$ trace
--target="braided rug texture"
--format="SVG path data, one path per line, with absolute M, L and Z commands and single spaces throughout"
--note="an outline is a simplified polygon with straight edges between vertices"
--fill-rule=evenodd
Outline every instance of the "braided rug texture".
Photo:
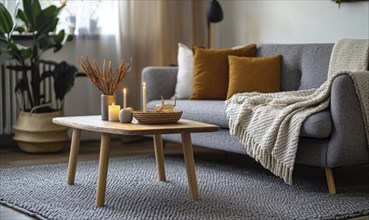
M 78 162 L 75 185 L 67 185 L 66 181 L 67 171 L 67 164 L 47 165 L 20 168 L 0 169 L 1 182 L 0 187 L 0 203 L 41 219 L 212 219 L 342 219 L 356 216 L 369 215 L 369 194 L 340 192 L 336 195 L 329 195 L 324 184 L 315 184 L 297 179 L 294 185 L 290 186 L 277 177 L 265 170 L 206 161 L 196 161 L 197 174 L 200 196 L 200 200 L 194 201 L 189 198 L 188 186 L 184 162 L 182 157 L 167 156 L 165 160 L 166 164 L 167 183 L 158 181 L 156 174 L 155 160 L 154 156 L 141 156 L 110 160 L 105 203 L 105 207 L 96 207 L 95 202 L 98 161 Z

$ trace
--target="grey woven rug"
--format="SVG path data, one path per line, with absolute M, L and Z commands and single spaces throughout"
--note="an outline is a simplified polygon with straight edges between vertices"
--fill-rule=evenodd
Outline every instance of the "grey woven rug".
M 67 164 L 52 165 L 7 169 L 0 169 L 0 203 L 24 212 L 41 219 L 338 219 L 369 214 L 369 194 L 361 193 L 340 193 L 333 196 L 328 194 L 326 187 L 295 180 L 294 185 L 290 186 L 286 184 L 280 179 L 265 172 L 207 161 L 196 161 L 197 176 L 201 199 L 193 202 L 189 197 L 187 179 L 183 159 L 179 157 L 165 157 L 168 182 L 159 182 L 156 176 L 155 159 L 149 155 L 144 157 L 133 157 L 110 160 L 106 196 L 105 207 L 99 209 L 95 205 L 95 194 L 98 162 L 94 161 L 90 162 L 80 162 L 77 166 L 76 183 L 73 187 L 66 184 Z

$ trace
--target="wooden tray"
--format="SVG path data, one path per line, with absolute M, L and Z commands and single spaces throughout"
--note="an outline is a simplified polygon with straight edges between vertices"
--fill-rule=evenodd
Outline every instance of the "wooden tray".
M 183 112 L 179 110 L 175 110 L 172 112 L 158 112 L 154 110 L 149 110 L 145 112 L 144 112 L 140 110 L 139 111 L 135 111 L 133 112 L 133 116 L 137 119 L 139 123 L 144 124 L 170 124 L 177 123 L 180 118 L 181 118 L 182 113 Z

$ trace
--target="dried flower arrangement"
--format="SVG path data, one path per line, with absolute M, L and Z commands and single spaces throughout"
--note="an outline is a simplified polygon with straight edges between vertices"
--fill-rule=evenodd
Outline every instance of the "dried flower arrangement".
M 105 59 L 101 70 L 95 58 L 90 62 L 87 56 L 83 56 L 77 59 L 77 63 L 78 62 L 81 68 L 91 80 L 96 87 L 105 95 L 114 95 L 115 91 L 119 87 L 127 73 L 131 70 L 131 62 L 127 63 L 123 59 L 115 73 L 112 67 L 111 61 L 108 61 L 108 67 L 106 70 L 106 63 Z

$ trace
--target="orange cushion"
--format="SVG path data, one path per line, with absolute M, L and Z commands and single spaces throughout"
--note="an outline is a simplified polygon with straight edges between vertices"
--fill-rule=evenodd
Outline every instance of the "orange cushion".
M 280 91 L 280 85 L 281 65 L 282 55 L 278 55 L 273 57 L 259 57 L 253 58 L 245 57 L 229 56 L 229 83 L 227 95 L 228 100 L 233 94 L 247 92 L 254 92 L 271 93 Z
M 229 74 L 228 55 L 243 56 L 254 57 L 256 54 L 256 44 L 252 44 L 245 47 L 237 49 L 206 49 L 195 46 L 193 47 L 194 55 L 194 70 L 192 90 L 192 95 L 189 99 L 202 99 L 221 100 L 225 100 L 227 95 L 228 87 Z

